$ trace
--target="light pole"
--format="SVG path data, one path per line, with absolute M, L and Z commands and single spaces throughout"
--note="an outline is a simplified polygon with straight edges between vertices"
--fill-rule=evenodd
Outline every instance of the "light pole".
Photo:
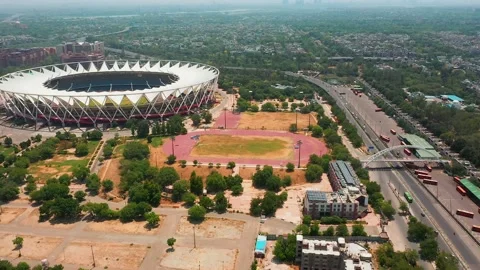
M 175 136 L 171 136 L 172 146 L 172 155 L 175 156 L 174 147 Z
M 304 143 L 300 140 L 298 141 L 297 142 L 298 148 L 299 152 L 298 150 L 299 155 L 298 156 L 298 168 L 300 168 L 300 164 L 301 150 L 301 145 Z

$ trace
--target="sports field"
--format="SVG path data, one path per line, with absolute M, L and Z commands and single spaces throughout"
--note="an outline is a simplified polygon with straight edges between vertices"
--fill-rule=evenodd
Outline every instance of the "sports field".
M 193 149 L 190 155 L 192 156 L 213 157 L 233 157 L 240 158 L 245 157 L 249 158 L 282 159 L 290 158 L 293 154 L 293 141 L 288 137 L 249 136 L 229 135 L 216 135 L 211 134 L 200 136 L 200 139 Z

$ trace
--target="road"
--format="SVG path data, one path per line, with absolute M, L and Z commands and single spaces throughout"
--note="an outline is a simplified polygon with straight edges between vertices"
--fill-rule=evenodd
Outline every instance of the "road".
M 379 178 L 383 190 L 388 189 L 387 179 L 396 187 L 401 195 L 405 190 L 409 190 L 414 198 L 415 203 L 411 204 L 411 211 L 414 216 L 420 217 L 422 212 L 426 214 L 426 218 L 421 218 L 426 224 L 435 228 L 439 233 L 438 241 L 441 248 L 449 251 L 455 254 L 466 264 L 466 268 L 475 269 L 480 269 L 480 249 L 478 246 L 449 215 L 428 192 L 422 185 L 405 170 L 398 170 L 396 171 L 378 171 L 372 172 L 374 178 Z M 378 138 L 374 130 L 375 126 L 371 127 L 369 123 L 357 115 L 360 125 L 346 106 L 346 102 L 341 99 L 334 87 L 318 79 L 309 77 L 303 77 L 307 80 L 323 88 L 336 100 L 338 105 L 346 114 L 348 120 L 356 126 L 362 138 L 367 145 L 375 146 L 379 150 L 387 148 L 382 142 L 375 140 L 373 141 L 369 138 Z M 388 192 L 384 196 L 390 200 Z M 300 75 L 289 73 L 295 76 Z M 453 232 L 458 232 L 454 236 Z M 402 225 L 399 224 L 401 230 Z

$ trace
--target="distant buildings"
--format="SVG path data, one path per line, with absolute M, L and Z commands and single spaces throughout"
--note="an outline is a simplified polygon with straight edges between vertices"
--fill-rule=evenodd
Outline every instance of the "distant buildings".
M 55 54 L 55 48 L 32 48 L 30 49 L 0 49 L 0 68 L 6 68 L 10 66 L 18 67 L 25 66 L 33 66 L 38 64 L 43 61 L 51 54 Z
M 94 43 L 84 42 L 70 42 L 57 45 L 57 55 L 61 57 L 63 63 L 74 62 L 90 61 L 103 60 L 104 58 L 104 43 L 96 41 Z
M 302 235 L 296 235 L 296 262 L 300 264 L 300 270 L 344 270 L 373 270 L 372 260 L 372 256 L 366 249 L 359 245 L 354 243 L 346 243 L 344 238 L 340 238 L 336 241 L 332 241 L 318 240 L 312 237 L 306 237 Z

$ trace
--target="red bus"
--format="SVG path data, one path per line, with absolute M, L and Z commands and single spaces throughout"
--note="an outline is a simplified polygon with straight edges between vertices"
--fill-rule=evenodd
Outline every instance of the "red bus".
M 417 176 L 418 178 L 423 180 L 424 179 L 429 179 L 427 180 L 432 179 L 432 176 L 427 174 L 428 175 L 422 174 L 418 174 Z
M 376 110 L 375 108 L 375 112 L 381 112 L 383 110 L 381 108 L 377 108 Z
M 457 209 L 456 214 L 462 216 L 470 218 L 473 218 L 474 217 L 474 213 L 463 210 Z
M 455 182 L 459 183 L 461 179 L 459 177 L 455 176 L 454 179 Z
M 428 175 L 429 173 L 425 171 L 421 170 L 415 170 L 414 173 L 415 174 L 417 175 L 420 174 Z
M 424 165 L 426 166 L 424 166 L 427 171 L 432 172 L 432 167 L 427 164 Z
M 379 137 L 384 141 L 388 143 L 389 141 L 390 143 L 390 138 L 386 136 L 382 135 Z
M 457 186 L 456 189 L 462 196 L 465 196 L 466 195 L 466 191 L 460 186 Z
M 480 232 L 480 226 L 473 225 L 472 227 L 472 231 L 479 232 Z
M 394 135 L 396 135 L 396 131 L 393 129 L 391 129 L 390 132 L 391 133 Z
M 405 154 L 409 156 L 411 156 L 412 153 L 411 152 L 409 149 L 405 148 L 404 151 Z
M 438 181 L 436 180 L 427 179 L 423 179 L 423 183 L 425 184 L 434 185 L 438 185 Z

